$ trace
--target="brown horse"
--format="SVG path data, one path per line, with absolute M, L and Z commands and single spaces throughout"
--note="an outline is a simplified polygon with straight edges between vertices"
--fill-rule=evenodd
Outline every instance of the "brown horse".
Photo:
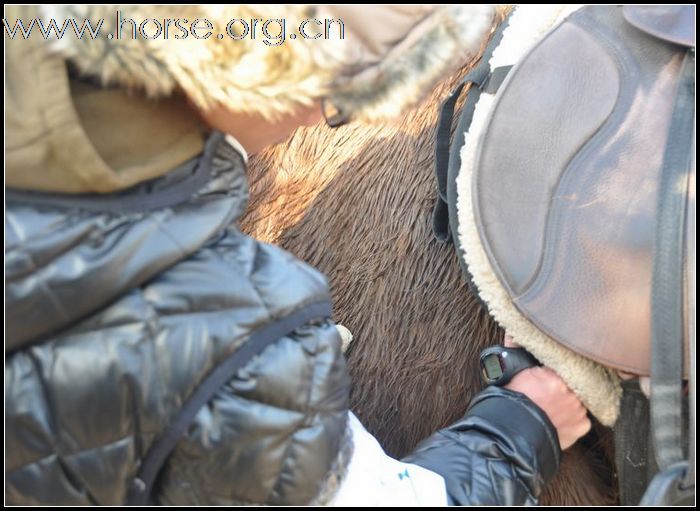
M 431 232 L 431 213 L 436 194 L 433 173 L 434 138 L 438 104 L 459 78 L 474 65 L 475 60 L 439 86 L 423 104 L 400 119 L 379 125 L 355 123 L 332 130 L 322 125 L 297 131 L 286 143 L 273 147 L 252 159 L 249 172 L 251 199 L 242 230 L 261 240 L 278 244 L 328 275 L 334 299 L 334 319 L 349 328 L 355 337 L 347 353 L 353 382 L 352 409 L 392 456 L 404 456 L 422 439 L 463 415 L 471 397 L 482 388 L 475 362 L 483 347 L 502 341 L 502 332 L 474 297 L 463 279 L 453 246 L 436 243 Z M 606 504 L 615 503 L 609 431 L 599 427 L 565 453 L 559 474 L 543 496 L 540 503 L 565 505 Z

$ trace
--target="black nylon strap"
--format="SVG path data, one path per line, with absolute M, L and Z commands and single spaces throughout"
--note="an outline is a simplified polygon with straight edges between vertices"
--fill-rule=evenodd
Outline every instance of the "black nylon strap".
M 447 204 L 447 183 L 450 152 L 450 142 L 451 128 L 456 104 L 466 84 L 472 84 L 469 96 L 463 110 L 471 117 L 481 92 L 495 93 L 512 66 L 506 66 L 495 69 L 493 73 L 490 73 L 489 61 L 494 50 L 501 41 L 503 32 L 507 26 L 510 18 L 510 14 L 498 27 L 487 47 L 478 66 L 468 73 L 441 105 L 436 130 L 435 157 L 435 171 L 438 194 L 433 212 L 433 232 L 436 239 L 441 242 L 449 242 L 451 238 L 449 211 Z
M 447 174 L 450 150 L 450 135 L 453 116 L 456 103 L 471 74 L 470 72 L 465 79 L 455 88 L 451 94 L 442 104 L 438 120 L 436 134 L 435 157 L 435 172 L 438 193 L 433 212 L 433 228 L 434 236 L 441 242 L 448 242 L 451 238 L 449 226 L 449 216 L 446 193 L 447 183 Z
M 481 67 L 482 74 L 485 70 L 481 65 L 465 77 L 445 100 L 441 106 L 437 125 L 435 155 L 435 159 L 438 193 L 441 200 L 446 202 L 446 171 L 448 164 L 449 156 L 451 127 L 456 103 L 463 89 L 467 83 L 473 83 L 478 78 L 477 74 Z
M 684 321 L 683 312 L 683 259 L 685 226 L 694 116 L 694 52 L 688 51 L 684 60 L 663 160 L 663 169 L 659 187 L 659 212 L 657 220 L 652 282 L 651 420 L 656 458 L 661 471 L 655 477 L 642 500 L 643 504 L 666 504 L 671 490 L 677 491 L 681 484 L 673 478 L 686 476 L 678 467 L 684 462 L 687 470 L 689 465 L 684 459 L 682 444 L 682 397 Z
M 442 104 L 438 120 L 436 133 L 435 170 L 438 191 L 433 218 L 433 229 L 435 237 L 442 242 L 447 242 L 452 238 L 449 226 L 449 213 L 447 205 L 447 186 L 450 152 L 450 142 L 451 128 L 456 104 L 465 85 L 471 83 L 470 93 L 463 107 L 462 115 L 468 115 L 470 124 L 474 110 L 482 92 L 495 93 L 512 66 L 500 67 L 494 70 L 494 76 L 488 73 L 488 61 L 486 58 L 482 64 L 469 73 Z
M 313 320 L 331 317 L 331 306 L 329 302 L 322 302 L 306 306 L 306 307 L 252 333 L 248 341 L 218 366 L 203 380 L 159 438 L 154 442 L 139 468 L 137 476 L 133 479 L 127 494 L 126 505 L 149 505 L 155 481 L 168 457 L 198 412 L 226 382 L 233 378 L 237 371 L 255 356 L 260 354 L 269 346 L 289 333 Z

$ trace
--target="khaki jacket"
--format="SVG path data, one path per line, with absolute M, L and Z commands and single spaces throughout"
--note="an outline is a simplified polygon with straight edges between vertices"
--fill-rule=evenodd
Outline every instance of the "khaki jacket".
M 169 98 L 150 99 L 115 88 L 103 89 L 86 81 L 72 77 L 66 60 L 50 52 L 40 33 L 35 30 L 27 41 L 17 36 L 13 41 L 6 37 L 5 113 L 6 131 L 6 186 L 11 188 L 72 193 L 100 192 L 106 194 L 161 175 L 202 151 L 206 128 L 180 94 Z M 28 19 L 37 16 L 36 6 L 13 6 L 6 9 L 6 17 Z

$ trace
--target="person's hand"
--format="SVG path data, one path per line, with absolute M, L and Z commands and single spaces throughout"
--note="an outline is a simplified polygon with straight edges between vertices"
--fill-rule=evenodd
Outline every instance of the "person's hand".
M 564 451 L 590 430 L 591 423 L 587 416 L 587 410 L 578 398 L 555 372 L 545 367 L 534 367 L 521 371 L 504 387 L 525 394 L 540 408 L 545 412 L 557 431 L 560 445 Z M 504 345 L 508 347 L 519 347 L 510 336 L 506 336 Z

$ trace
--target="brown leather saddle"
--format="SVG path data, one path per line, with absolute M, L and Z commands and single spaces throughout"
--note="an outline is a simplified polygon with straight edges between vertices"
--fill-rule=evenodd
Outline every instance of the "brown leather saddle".
M 472 85 L 456 131 L 456 138 L 469 131 L 480 94 L 496 95 L 479 136 L 471 171 L 471 207 L 482 245 L 490 265 L 515 308 L 544 334 L 570 349 L 609 368 L 652 377 L 652 423 L 657 434 L 655 449 L 662 470 L 685 459 L 679 445 L 682 378 L 690 376 L 694 394 L 695 238 L 695 95 L 695 6 L 590 6 L 578 9 L 537 41 L 513 66 L 489 69 L 489 58 L 500 50 L 497 33 L 480 65 L 467 79 Z M 440 194 L 433 223 L 438 237 L 455 239 L 461 257 L 460 218 L 464 218 L 455 181 L 465 153 L 455 143 L 448 154 L 449 126 L 458 91 L 445 102 L 438 132 L 437 172 Z M 695 468 L 693 460 L 663 484 L 688 487 Z M 674 434 L 669 433 L 665 422 L 673 422 Z M 471 280 L 469 264 L 462 262 L 467 276 Z
M 660 177 L 668 144 L 681 135 L 671 121 L 683 70 L 694 75 L 694 49 L 694 7 L 655 7 L 629 6 L 622 8 L 588 8 L 577 11 L 544 38 L 503 78 L 482 139 L 474 171 L 474 205 L 481 237 L 496 272 L 520 311 L 553 339 L 604 365 L 639 375 L 650 375 L 652 269 Z M 690 130 L 682 128 L 690 141 L 693 122 L 690 108 Z M 493 87 L 492 72 L 481 87 Z M 694 222 L 687 222 L 688 234 L 694 233 Z M 454 153 L 451 164 L 460 158 Z
M 607 366 L 642 375 L 650 374 L 652 275 L 656 220 L 660 215 L 659 187 L 669 144 L 684 136 L 690 144 L 693 121 L 692 104 L 682 127 L 674 124 L 674 107 L 684 73 L 693 73 L 693 57 L 685 58 L 692 41 L 682 9 L 627 6 L 615 18 L 602 9 L 578 11 L 551 33 L 511 72 L 494 107 L 476 164 L 474 203 L 481 236 L 494 267 L 517 307 L 539 328 L 568 347 Z

